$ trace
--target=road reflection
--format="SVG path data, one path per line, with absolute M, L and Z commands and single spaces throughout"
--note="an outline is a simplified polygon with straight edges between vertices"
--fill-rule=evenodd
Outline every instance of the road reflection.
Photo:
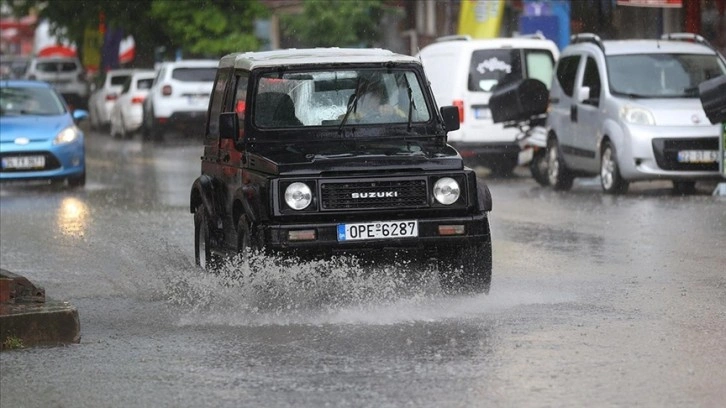
M 80 237 L 84 236 L 88 227 L 89 219 L 89 210 L 87 204 L 75 197 L 66 197 L 61 201 L 60 206 L 57 211 L 56 220 L 57 228 L 63 235 L 71 237 Z

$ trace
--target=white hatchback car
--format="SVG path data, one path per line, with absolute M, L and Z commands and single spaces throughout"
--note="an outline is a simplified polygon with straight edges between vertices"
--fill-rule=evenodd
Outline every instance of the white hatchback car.
M 97 129 L 103 128 L 109 125 L 111 111 L 121 91 L 124 84 L 135 70 L 131 69 L 118 69 L 111 70 L 99 76 L 94 89 L 89 98 L 89 118 L 92 128 Z
M 197 128 L 200 132 L 205 124 L 209 101 L 217 69 L 218 61 L 214 60 L 182 60 L 162 63 L 158 70 L 151 89 L 144 103 L 144 117 L 142 125 L 142 131 L 145 139 L 161 140 L 167 130 L 174 129 L 180 130 L 186 133 L 193 133 Z
M 493 122 L 489 104 L 494 87 L 525 78 L 540 79 L 549 89 L 559 52 L 556 43 L 538 36 L 489 39 L 471 39 L 467 36 L 442 37 L 434 43 L 423 48 L 419 54 L 436 99 L 438 106 L 454 105 L 459 107 L 460 129 L 449 133 L 449 143 L 457 149 L 468 165 L 483 165 L 499 175 L 509 175 L 519 162 L 521 149 L 517 140 L 518 130 L 514 128 L 506 128 L 501 124 Z
M 141 71 L 141 70 L 133 73 L 126 81 L 115 104 L 112 109 L 110 117 L 110 136 L 126 138 L 131 137 L 141 126 L 143 118 L 143 103 L 147 96 L 152 85 L 155 74 L 152 70 Z

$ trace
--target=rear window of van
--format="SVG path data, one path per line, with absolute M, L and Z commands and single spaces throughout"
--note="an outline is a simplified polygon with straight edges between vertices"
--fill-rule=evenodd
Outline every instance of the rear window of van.
M 495 86 L 512 82 L 524 78 L 532 78 L 540 80 L 549 88 L 552 78 L 555 61 L 551 51 L 540 49 L 482 49 L 473 52 L 469 70 L 468 89 L 473 92 L 491 92 Z

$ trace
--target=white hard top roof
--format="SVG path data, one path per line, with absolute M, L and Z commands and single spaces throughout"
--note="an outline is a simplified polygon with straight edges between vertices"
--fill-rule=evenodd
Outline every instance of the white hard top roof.
M 307 65 L 330 64 L 334 63 L 343 64 L 384 63 L 388 62 L 421 64 L 416 58 L 409 56 L 395 53 L 391 51 L 382 49 L 334 48 L 315 48 L 313 49 L 292 49 L 258 52 L 235 53 L 224 56 L 219 63 L 219 68 L 228 67 L 233 67 L 248 70 L 259 68 L 293 65 Z

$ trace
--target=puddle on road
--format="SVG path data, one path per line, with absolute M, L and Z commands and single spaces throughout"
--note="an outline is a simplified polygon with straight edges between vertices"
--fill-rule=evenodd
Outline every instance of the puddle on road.
M 196 269 L 188 270 L 176 276 L 168 276 L 164 296 L 171 305 L 184 310 L 178 324 L 184 326 L 236 326 L 352 324 L 357 325 L 389 325 L 411 322 L 428 322 L 473 319 L 502 310 L 524 305 L 561 303 L 573 300 L 571 296 L 546 290 L 541 287 L 527 289 L 514 282 L 494 283 L 490 294 L 446 295 L 440 288 L 435 268 L 412 268 L 408 265 L 362 266 L 353 259 L 340 257 L 325 261 L 315 261 L 289 266 L 268 258 L 261 258 L 262 265 L 257 273 L 253 273 L 247 268 L 239 268 L 234 260 L 227 262 L 216 275 Z

